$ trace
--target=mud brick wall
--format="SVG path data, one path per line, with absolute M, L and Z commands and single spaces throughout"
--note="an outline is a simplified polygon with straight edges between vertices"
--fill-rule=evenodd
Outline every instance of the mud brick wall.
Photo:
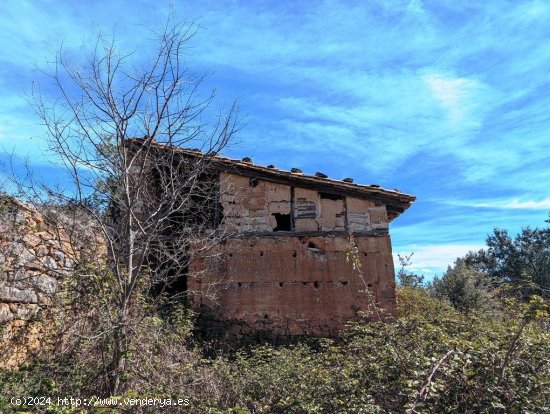
M 369 310 L 369 303 L 376 302 L 386 315 L 396 315 L 394 270 L 386 207 L 369 200 L 321 193 L 316 191 L 222 172 L 220 179 L 221 201 L 226 229 L 235 236 L 230 238 L 208 257 L 191 262 L 188 287 L 194 293 L 193 300 L 196 306 L 203 305 L 215 310 L 218 319 L 232 322 L 234 333 L 246 334 L 254 331 L 267 331 L 279 335 L 302 335 L 333 336 L 361 311 Z M 350 247 L 349 230 L 354 232 L 363 279 L 353 267 L 347 256 Z M 278 215 L 291 215 L 290 228 L 279 231 Z M 370 300 L 365 292 L 366 286 L 371 294 Z
M 358 311 L 369 310 L 369 299 L 365 292 L 366 283 L 373 299 L 385 310 L 386 314 L 396 316 L 394 270 L 389 236 L 356 238 L 363 280 L 347 259 L 348 239 L 341 236 L 319 237 L 286 237 L 252 237 L 245 239 L 234 239 L 221 246 L 221 254 L 194 264 L 194 270 L 210 269 L 197 279 L 190 278 L 189 288 L 197 292 L 205 291 L 218 293 L 215 297 L 195 297 L 201 304 L 217 310 L 220 320 L 236 322 L 237 333 L 248 333 L 255 330 L 265 330 L 282 335 L 295 335 L 310 334 L 320 336 L 333 336 L 349 321 L 356 317 Z
M 279 184 L 262 181 L 251 182 L 250 178 L 232 174 L 220 173 L 220 198 L 224 215 L 224 222 L 227 229 L 232 232 L 267 231 L 272 231 L 277 225 L 275 214 L 291 214 L 291 200 L 290 187 Z

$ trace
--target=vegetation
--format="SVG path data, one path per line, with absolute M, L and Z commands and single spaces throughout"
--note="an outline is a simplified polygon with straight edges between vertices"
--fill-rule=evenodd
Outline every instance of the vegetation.
M 527 303 L 508 298 L 500 302 L 498 312 L 461 312 L 419 288 L 401 286 L 398 290 L 400 320 L 387 323 L 370 323 L 363 321 L 354 323 L 336 339 L 312 339 L 288 346 L 258 345 L 233 351 L 209 348 L 208 344 L 194 340 L 192 335 L 193 315 L 179 306 L 164 315 L 149 316 L 139 327 L 139 344 L 128 354 L 127 391 L 118 396 L 190 398 L 188 412 L 206 413 L 434 413 L 474 412 L 479 413 L 535 413 L 550 412 L 550 337 L 547 305 L 539 296 L 533 296 Z M 101 365 L 93 361 L 101 356 L 100 349 L 82 349 L 48 354 L 30 361 L 18 371 L 1 373 L 0 411 L 16 412 L 9 402 L 12 396 L 91 396 L 98 392 L 93 371 Z M 52 406 L 35 412 L 79 412 L 78 410 Z M 134 412 L 158 412 L 158 407 L 148 407 Z M 106 410 L 97 408 L 96 412 L 119 412 Z
M 90 364 L 81 367 L 86 371 L 95 369 L 94 385 L 101 385 L 103 394 L 115 395 L 125 390 L 125 379 L 131 370 L 129 358 L 139 339 L 138 332 L 144 319 L 161 308 L 168 292 L 188 268 L 191 256 L 196 260 L 208 255 L 222 239 L 223 231 L 213 231 L 219 221 L 217 203 L 220 195 L 211 168 L 212 157 L 226 146 L 240 125 L 235 103 L 226 111 L 211 112 L 214 92 L 205 95 L 199 91 L 204 76 L 193 75 L 185 65 L 188 43 L 194 32 L 193 26 L 176 23 L 171 15 L 163 30 L 155 36 L 155 44 L 149 48 L 151 60 L 143 62 L 135 54 L 119 50 L 116 40 L 101 35 L 83 64 L 73 62 L 70 54 L 61 49 L 53 60 L 45 95 L 37 88 L 34 92 L 34 108 L 43 126 L 53 162 L 65 168 L 69 185 L 62 187 L 36 181 L 31 171 L 12 175 L 12 185 L 18 196 L 39 211 L 49 211 L 49 222 L 60 222 L 65 206 L 69 206 L 100 235 L 100 243 L 85 246 L 93 256 L 109 257 L 108 268 L 99 268 L 101 260 L 89 261 L 83 256 L 76 262 L 78 283 L 85 287 L 98 278 L 96 289 L 107 294 L 97 303 L 70 299 L 74 309 L 57 314 L 63 328 L 63 337 L 73 337 L 69 344 L 77 352 L 92 350 Z M 147 289 L 160 300 L 154 303 L 142 301 Z M 181 155 L 182 148 L 197 148 L 193 157 Z M 72 252 L 75 247 L 69 244 L 60 247 Z M 89 313 L 84 312 L 83 303 L 89 305 Z M 206 121 L 212 113 L 213 122 Z M 67 344 L 56 345 L 65 349 Z
M 459 259 L 453 267 L 449 267 L 444 276 L 440 279 L 435 277 L 431 287 L 435 296 L 441 299 L 447 299 L 452 306 L 457 309 L 463 311 L 471 311 L 475 310 L 479 311 L 486 310 L 495 305 L 493 297 L 496 293 L 495 287 L 491 285 L 491 279 L 484 273 L 467 264 L 465 261 Z
M 469 253 L 463 260 L 472 267 L 484 273 L 494 281 L 507 284 L 520 291 L 523 296 L 528 297 L 533 292 L 550 299 L 550 226 L 545 227 L 533 229 L 529 227 L 523 228 L 521 233 L 512 238 L 505 229 L 494 229 L 494 233 L 486 238 L 487 249 Z M 550 218 L 545 222 L 550 223 Z

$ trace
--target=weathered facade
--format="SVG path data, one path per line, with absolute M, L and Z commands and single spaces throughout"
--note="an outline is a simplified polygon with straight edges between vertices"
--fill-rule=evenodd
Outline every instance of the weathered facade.
M 395 279 L 389 228 L 389 223 L 409 207 L 415 198 L 396 190 L 386 190 L 377 185 L 356 185 L 351 179 L 333 180 L 320 173 L 305 175 L 300 170 L 284 171 L 271 166 L 255 166 L 250 159 L 236 160 L 209 154 L 211 167 L 218 173 L 212 185 L 219 187 L 217 208 L 223 218 L 217 229 L 226 232 L 223 241 L 210 254 L 191 261 L 186 283 L 194 306 L 210 308 L 218 320 L 228 322 L 234 333 L 248 333 L 252 331 L 266 331 L 278 335 L 333 335 L 361 311 L 366 311 L 376 302 L 385 315 L 396 315 Z M 199 151 L 179 150 L 180 155 L 187 157 L 205 157 Z

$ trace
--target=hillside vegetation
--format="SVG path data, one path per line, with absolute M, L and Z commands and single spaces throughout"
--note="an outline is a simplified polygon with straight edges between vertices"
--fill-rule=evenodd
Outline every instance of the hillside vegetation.
M 353 323 L 335 339 L 302 339 L 291 344 L 277 345 L 268 342 L 230 347 L 224 340 L 208 341 L 195 332 L 196 316 L 182 305 L 168 304 L 136 323 L 125 378 L 125 391 L 114 398 L 188 398 L 187 407 L 125 407 L 127 412 L 265 413 L 550 413 L 550 325 L 546 289 L 524 270 L 521 277 L 498 277 L 492 256 L 496 250 L 489 242 L 489 249 L 458 260 L 443 277 L 428 285 L 420 283 L 420 277 L 404 270 L 399 273 L 398 301 L 400 319 L 383 323 L 364 320 Z M 73 314 L 65 309 L 64 322 L 85 312 L 89 318 L 82 326 L 81 335 L 60 340 L 58 325 L 45 339 L 46 348 L 17 371 L 1 372 L 0 412 L 19 412 L 10 402 L 11 397 L 32 396 L 70 396 L 84 398 L 104 393 L 101 384 L 102 356 L 110 345 L 107 338 L 92 338 L 85 333 L 94 331 L 85 324 L 101 324 L 101 312 L 110 312 L 108 280 L 94 269 L 96 278 L 88 278 L 73 300 Z M 85 412 L 81 408 L 52 406 L 46 407 L 25 407 L 30 412 L 59 413 Z M 509 254 L 500 256 L 499 269 L 509 260 L 517 257 L 511 248 Z M 103 406 L 91 410 L 99 413 L 122 412 L 117 408 Z M 529 249 L 529 240 L 524 238 L 521 247 Z M 147 298 L 143 296 L 142 305 L 146 306 Z

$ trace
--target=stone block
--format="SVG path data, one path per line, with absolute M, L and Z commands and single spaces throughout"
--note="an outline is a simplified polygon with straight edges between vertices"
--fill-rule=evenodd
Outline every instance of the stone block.
M 10 309 L 9 305 L 6 303 L 0 303 L 0 324 L 11 321 L 13 318 L 13 314 Z
M 302 232 L 313 231 L 317 231 L 320 229 L 320 225 L 318 221 L 314 219 L 296 219 L 295 222 L 295 230 L 298 231 Z
M 21 303 L 38 303 L 38 298 L 36 294 L 33 290 L 29 289 L 22 289 L 14 287 L 8 286 L 0 286 L 0 302 L 9 303 L 14 303 L 12 302 Z

